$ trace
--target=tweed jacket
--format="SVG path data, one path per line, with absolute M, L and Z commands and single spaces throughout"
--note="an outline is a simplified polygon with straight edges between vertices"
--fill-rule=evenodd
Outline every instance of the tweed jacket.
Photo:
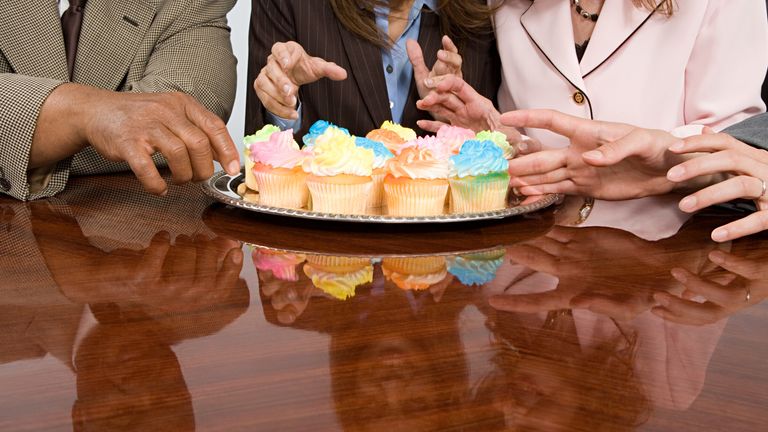
M 764 113 L 753 117 L 733 125 L 723 131 L 737 139 L 754 147 L 768 150 L 768 114 Z
M 347 128 L 355 135 L 364 136 L 367 132 L 380 126 L 383 121 L 392 119 L 380 48 L 366 41 L 347 30 L 336 17 L 329 1 L 316 0 L 253 0 L 249 44 L 248 85 L 246 107 L 245 132 L 250 133 L 265 125 L 265 111 L 251 85 L 265 64 L 275 42 L 296 41 L 311 55 L 335 62 L 349 72 L 347 79 L 338 82 L 325 79 L 300 87 L 299 98 L 302 102 L 301 130 L 295 132 L 301 137 L 316 120 L 326 120 Z M 479 34 L 476 40 L 456 41 L 463 58 L 463 73 L 465 80 L 487 98 L 494 100 L 500 81 L 500 66 L 493 36 Z M 418 41 L 423 49 L 426 64 L 431 68 L 436 61 L 437 52 L 441 47 L 442 32 L 438 15 L 430 11 L 423 13 Z M 417 109 L 415 104 L 419 96 L 413 79 L 401 122 L 405 126 L 417 129 L 416 120 L 432 118 L 428 113 Z
M 236 63 L 230 43 L 226 15 L 236 0 L 140 0 L 128 2 L 112 0 L 91 0 L 86 4 L 72 82 L 111 90 L 129 92 L 184 92 L 190 94 L 210 110 L 226 120 L 230 116 L 236 89 Z M 87 174 L 128 170 L 127 164 L 106 161 L 90 147 L 50 168 L 48 179 L 42 187 L 30 189 L 28 159 L 38 114 L 47 96 L 59 85 L 69 81 L 61 24 L 56 1 L 17 0 L 12 2 L 0 2 L 0 125 L 0 192 L 22 199 L 33 199 L 51 196 L 63 190 L 70 175 Z M 161 165 L 165 162 L 156 154 L 154 160 Z

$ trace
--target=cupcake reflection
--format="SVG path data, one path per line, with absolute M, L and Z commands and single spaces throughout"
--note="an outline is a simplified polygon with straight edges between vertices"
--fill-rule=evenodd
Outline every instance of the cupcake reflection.
M 483 285 L 495 279 L 498 271 L 503 263 L 506 252 L 502 247 L 491 251 L 457 256 L 448 258 L 448 271 L 458 279 L 463 284 L 468 286 L 479 285 Z
M 385 258 L 382 262 L 382 267 L 383 273 L 386 279 L 393 282 L 400 288 L 404 290 L 424 290 L 443 281 L 448 274 L 446 262 L 446 258 L 441 256 L 433 257 L 393 258 Z
M 307 262 L 304 266 L 304 273 L 312 280 L 312 284 L 328 295 L 339 300 L 345 300 L 354 296 L 356 287 L 373 282 L 373 268 L 370 259 L 316 255 L 307 257 Z

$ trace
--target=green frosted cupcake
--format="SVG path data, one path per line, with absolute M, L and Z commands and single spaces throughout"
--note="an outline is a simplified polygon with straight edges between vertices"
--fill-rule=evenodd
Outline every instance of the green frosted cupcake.
M 472 140 L 464 143 L 459 154 L 451 157 L 451 176 L 449 180 L 451 191 L 451 212 L 456 213 L 478 213 L 504 209 L 506 205 L 510 178 L 508 172 L 508 162 L 504 157 L 503 151 L 491 141 L 482 141 Z

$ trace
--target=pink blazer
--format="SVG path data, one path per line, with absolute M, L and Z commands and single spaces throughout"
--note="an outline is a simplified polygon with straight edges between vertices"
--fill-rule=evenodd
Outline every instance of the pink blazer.
M 766 110 L 759 94 L 768 63 L 768 27 L 765 2 L 758 0 L 676 0 L 677 7 L 672 17 L 635 7 L 630 0 L 613 0 L 605 2 L 584 57 L 579 64 L 575 52 L 571 18 L 571 2 L 564 0 L 506 0 L 496 15 L 494 22 L 503 69 L 499 100 L 501 112 L 517 109 L 550 108 L 580 117 L 629 123 L 634 125 L 671 131 L 680 137 L 700 133 L 703 124 L 718 130 Z M 568 140 L 546 131 L 528 129 L 525 133 L 552 147 L 567 147 Z

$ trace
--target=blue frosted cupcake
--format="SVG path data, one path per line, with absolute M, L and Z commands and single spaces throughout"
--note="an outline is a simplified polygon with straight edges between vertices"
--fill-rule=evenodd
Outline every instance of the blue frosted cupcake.
M 478 285 L 483 285 L 495 279 L 498 270 L 503 263 L 506 253 L 504 249 L 497 249 L 491 251 L 448 258 L 448 272 L 453 275 L 463 284 L 467 286 Z
M 357 146 L 371 150 L 374 154 L 374 161 L 372 174 L 373 184 L 367 203 L 368 208 L 382 207 L 385 203 L 383 186 L 383 182 L 386 175 L 385 167 L 388 160 L 392 159 L 394 155 L 383 143 L 371 140 L 366 138 L 356 137 L 355 142 Z
M 351 135 L 348 130 L 335 125 L 327 121 L 323 120 L 318 120 L 311 126 L 308 132 L 302 139 L 305 146 L 310 147 L 314 146 L 317 138 L 323 134 L 330 128 L 336 129 L 342 132 L 347 135 Z
M 449 179 L 451 190 L 451 212 L 456 213 L 475 213 L 492 211 L 504 209 L 506 205 L 510 178 L 508 171 L 508 162 L 504 157 L 504 153 L 497 145 L 490 141 L 482 141 L 472 140 L 464 143 L 459 154 L 451 157 L 451 175 Z

